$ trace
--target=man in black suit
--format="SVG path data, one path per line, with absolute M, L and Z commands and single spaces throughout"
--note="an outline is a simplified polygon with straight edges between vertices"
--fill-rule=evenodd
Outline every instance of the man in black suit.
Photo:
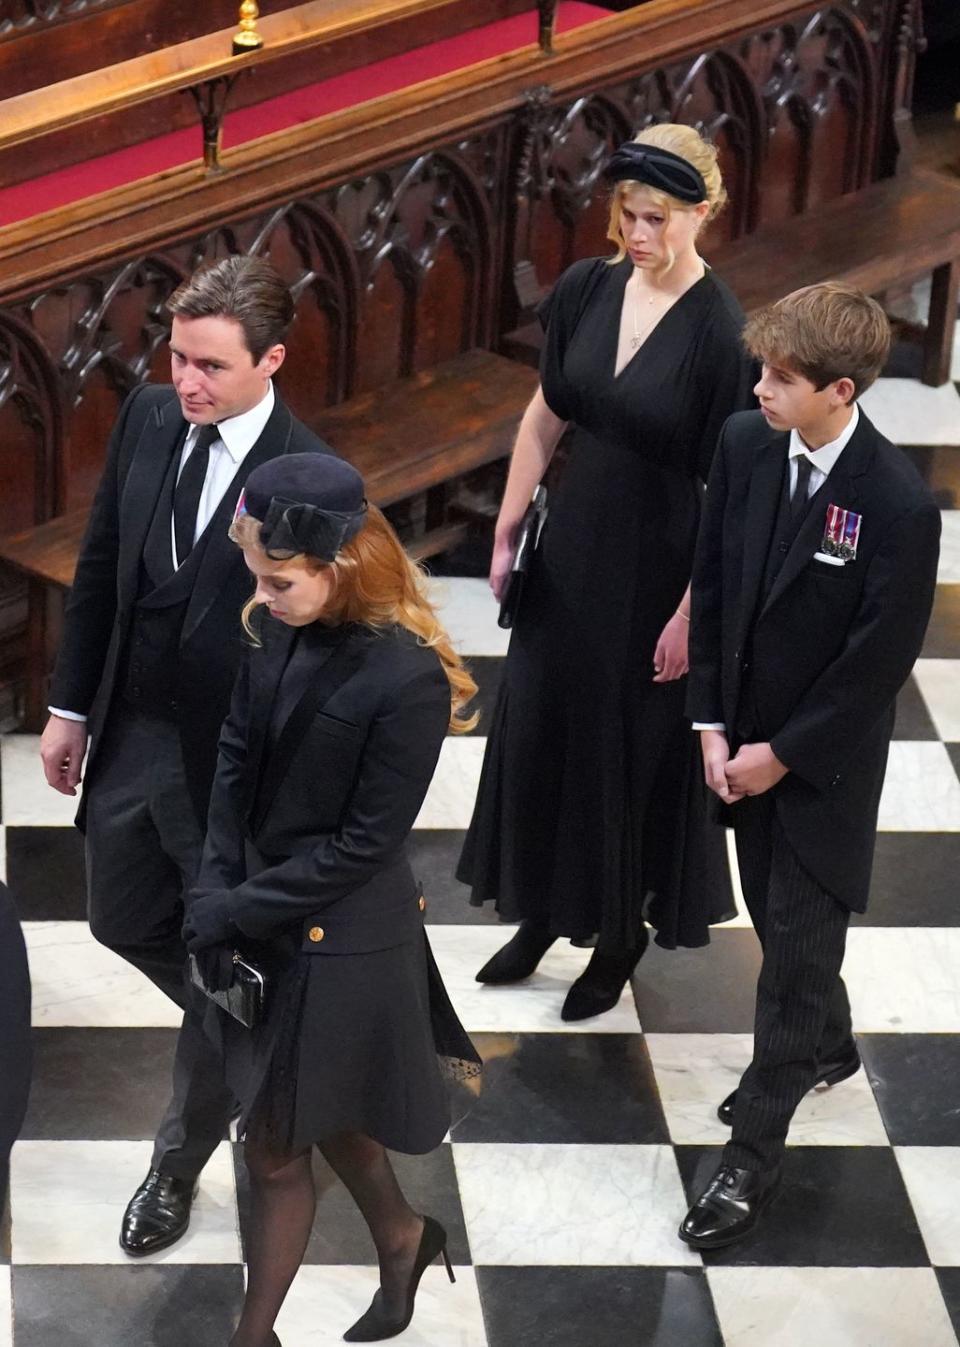
M 763 363 L 758 410 L 729 418 L 713 464 L 693 573 L 689 713 L 700 734 L 707 783 L 727 808 L 735 833 L 744 896 L 764 952 L 757 992 L 753 1061 L 719 1115 L 733 1127 L 720 1167 L 681 1225 L 680 1237 L 696 1248 L 717 1248 L 747 1234 L 778 1186 L 787 1131 L 796 1105 L 814 1084 L 840 1081 L 860 1067 L 846 992 L 840 976 L 850 912 L 866 909 L 879 803 L 897 698 L 920 650 L 936 584 L 940 515 L 910 461 L 872 427 L 854 400 L 879 374 L 889 349 L 889 327 L 880 306 L 857 290 L 831 283 L 797 291 L 748 323 L 743 340 Z
M 74 796 L 90 741 L 78 826 L 85 831 L 90 924 L 96 938 L 132 963 L 186 1011 L 176 1053 L 173 1098 L 159 1129 L 149 1174 L 129 1204 L 122 1223 L 121 1245 L 131 1257 L 156 1252 L 186 1231 L 197 1176 L 225 1132 L 233 1102 L 185 990 L 182 893 L 196 881 L 219 735 L 243 648 L 240 610 L 251 589 L 248 573 L 227 532 L 243 484 L 253 467 L 283 453 L 330 450 L 288 412 L 271 383 L 285 356 L 284 339 L 295 314 L 291 291 L 267 261 L 234 255 L 194 274 L 170 298 L 172 386 L 140 386 L 125 400 L 112 436 L 66 611 L 64 635 L 50 691 L 50 717 L 40 748 L 47 781 L 57 790 Z
M 2 1221 L 6 1201 L 11 1149 L 21 1129 L 28 1101 L 32 1062 L 32 1049 L 30 1032 L 31 1012 L 31 987 L 24 939 L 11 895 L 5 884 L 0 881 L 0 1083 L 0 1217 Z

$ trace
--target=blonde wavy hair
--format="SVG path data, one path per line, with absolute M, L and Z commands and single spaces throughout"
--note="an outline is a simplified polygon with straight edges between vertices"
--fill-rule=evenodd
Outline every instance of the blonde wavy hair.
M 693 128 L 684 124 L 666 123 L 650 126 L 639 133 L 632 143 L 667 150 L 681 157 L 696 168 L 704 179 L 709 209 L 704 224 L 711 222 L 726 204 L 727 196 L 719 166 L 717 148 Z M 606 238 L 616 246 L 617 252 L 609 263 L 616 266 L 627 255 L 620 227 L 620 217 L 625 195 L 636 190 L 643 190 L 665 214 L 668 222 L 674 210 L 690 211 L 693 207 L 668 193 L 635 180 L 622 180 L 613 185 Z M 668 260 L 663 272 L 669 271 L 676 259 L 668 249 Z
M 454 648 L 427 595 L 425 574 L 404 550 L 391 525 L 377 508 L 369 505 L 365 523 L 355 537 L 345 544 L 332 562 L 326 563 L 304 553 L 290 555 L 283 560 L 300 561 L 312 574 L 329 568 L 335 584 L 323 617 L 333 625 L 356 622 L 377 631 L 398 624 L 414 634 L 422 646 L 435 650 L 447 677 L 451 696 L 450 732 L 457 734 L 467 733 L 478 724 L 479 714 L 463 715 L 463 709 L 476 695 L 478 688 Z M 241 548 L 260 547 L 260 521 L 247 514 L 234 519 L 228 535 Z M 260 604 L 254 595 L 242 609 L 243 626 L 254 642 L 260 644 L 251 616 Z

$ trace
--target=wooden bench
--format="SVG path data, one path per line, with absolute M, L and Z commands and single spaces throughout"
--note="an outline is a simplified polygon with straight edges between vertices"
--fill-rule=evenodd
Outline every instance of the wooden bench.
M 706 246 L 707 259 L 736 295 L 748 315 L 797 288 L 829 280 L 848 282 L 875 296 L 931 275 L 932 283 L 928 318 L 923 339 L 922 382 L 936 386 L 949 380 L 960 280 L 960 184 L 938 174 L 920 170 L 885 180 L 821 206 L 818 210 L 761 230 L 714 250 Z M 536 365 L 542 340 L 539 324 L 531 319 L 501 339 L 500 350 L 515 359 Z
M 474 350 L 413 377 L 398 381 L 334 407 L 314 429 L 363 474 L 371 501 L 387 508 L 418 497 L 423 503 L 416 516 L 423 526 L 407 547 L 418 560 L 453 546 L 468 530 L 472 516 L 459 508 L 453 480 L 510 454 L 518 423 L 538 383 L 534 371 L 489 351 Z M 65 598 L 73 580 L 88 513 L 84 508 L 0 539 L 0 560 L 13 566 L 28 578 L 28 674 L 24 727 L 38 731 L 45 721 L 47 677 L 59 643 Z

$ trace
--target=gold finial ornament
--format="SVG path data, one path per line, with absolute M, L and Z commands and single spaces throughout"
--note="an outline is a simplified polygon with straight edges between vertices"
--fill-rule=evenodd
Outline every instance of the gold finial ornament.
M 259 17 L 259 7 L 255 0 L 243 0 L 240 6 L 239 15 L 239 22 L 240 30 L 234 37 L 232 50 L 235 55 L 245 54 L 263 47 L 263 40 L 256 28 L 256 24 Z

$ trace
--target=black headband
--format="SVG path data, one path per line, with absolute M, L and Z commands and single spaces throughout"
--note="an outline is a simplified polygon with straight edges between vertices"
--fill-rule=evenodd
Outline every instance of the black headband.
M 665 192 L 686 203 L 699 203 L 707 198 L 706 184 L 702 175 L 689 161 L 667 150 L 627 141 L 612 154 L 603 171 L 606 178 L 613 182 L 628 180 L 637 181 Z
M 359 532 L 365 521 L 367 510 L 366 500 L 356 511 L 346 512 L 326 510 L 312 504 L 295 502 L 275 495 L 271 500 L 260 530 L 260 545 L 270 559 L 287 559 L 282 554 L 305 554 L 326 562 L 332 562 L 344 544 Z

